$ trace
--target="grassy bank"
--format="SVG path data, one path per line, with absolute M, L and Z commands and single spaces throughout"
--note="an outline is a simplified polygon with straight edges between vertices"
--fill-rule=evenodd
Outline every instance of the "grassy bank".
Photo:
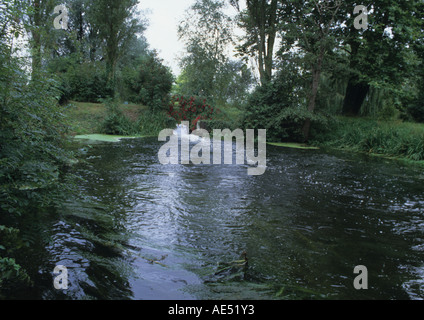
M 365 118 L 355 118 L 339 117 L 330 126 L 324 129 L 318 129 L 314 132 L 311 144 L 316 146 L 327 147 L 357 152 L 361 152 L 393 158 L 404 159 L 415 162 L 422 162 L 424 165 L 424 124 L 410 123 L 399 121 L 387 121 Z
M 69 121 L 71 128 L 71 134 L 76 135 L 101 134 L 130 135 L 141 135 L 145 136 L 148 135 L 157 136 L 160 131 L 165 128 L 170 128 L 175 126 L 165 112 L 154 113 L 150 111 L 148 107 L 134 104 L 122 104 L 118 105 L 116 110 L 111 114 L 109 109 L 105 104 L 80 102 L 71 101 L 66 107 L 65 113 Z M 214 120 L 206 121 L 214 128 L 229 128 L 234 129 L 240 126 L 242 114 L 240 109 L 227 107 L 220 110 L 222 111 Z M 117 132 L 111 133 L 116 130 Z
M 406 160 L 411 162 L 424 164 L 424 124 L 362 118 L 337 117 L 332 123 L 324 128 L 314 128 L 312 132 L 312 139 L 309 146 L 322 147 L 329 147 L 335 149 L 366 153 L 374 155 Z M 72 102 L 66 108 L 66 112 L 73 135 L 104 134 L 104 125 L 110 116 L 107 107 L 103 104 Z M 121 104 L 118 109 L 122 118 L 125 126 L 130 128 L 131 133 L 126 134 L 118 133 L 120 135 L 157 135 L 161 129 L 172 126 L 166 116 L 162 114 L 152 114 L 146 106 L 130 104 L 129 105 Z M 207 123 L 212 128 L 229 128 L 233 130 L 240 124 L 241 110 L 224 110 L 219 118 Z
M 73 135 L 98 134 L 104 133 L 103 130 L 102 125 L 108 116 L 107 109 L 104 104 L 79 102 L 71 101 L 66 107 L 65 113 L 69 121 Z M 145 106 L 130 104 L 126 105 L 124 104 L 120 104 L 119 109 L 126 118 L 131 122 L 136 123 L 142 114 L 149 109 Z

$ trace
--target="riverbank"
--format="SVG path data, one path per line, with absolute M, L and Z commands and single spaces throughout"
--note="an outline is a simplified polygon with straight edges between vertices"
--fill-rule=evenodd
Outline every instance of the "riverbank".
M 313 138 L 310 144 L 319 147 L 329 147 L 334 149 L 365 153 L 375 156 L 381 156 L 393 159 L 398 159 L 412 163 L 424 165 L 424 124 L 412 123 L 395 120 L 381 120 L 366 118 L 337 117 L 335 121 L 324 130 L 316 130 L 313 134 Z
M 110 134 L 121 136 L 157 136 L 162 129 L 175 127 L 175 121 L 168 116 L 165 111 L 161 112 L 151 112 L 148 106 L 133 104 L 118 104 L 116 109 L 112 114 L 105 104 L 99 103 L 91 103 L 71 101 L 65 108 L 65 113 L 70 127 L 70 131 L 73 136 L 96 135 Z M 232 130 L 238 128 L 242 120 L 242 112 L 238 109 L 234 107 L 226 107 L 221 109 L 219 114 L 213 120 L 203 121 L 206 125 L 208 129 L 221 128 L 223 129 L 228 128 Z
M 397 159 L 411 163 L 424 165 L 424 124 L 412 123 L 395 120 L 380 120 L 369 118 L 336 117 L 334 122 L 324 128 L 313 128 L 309 147 L 323 147 L 354 152 L 366 153 L 373 156 L 381 156 L 386 158 Z M 102 125 L 107 117 L 107 109 L 103 104 L 72 102 L 65 108 L 72 134 L 77 136 L 93 134 L 103 134 Z M 154 122 L 163 122 L 153 119 L 142 121 L 149 113 L 148 107 L 134 104 L 121 104 L 118 109 L 126 119 L 135 126 L 148 126 L 139 134 L 148 135 L 153 135 L 150 131 L 158 131 L 157 126 L 150 128 Z M 210 125 L 228 125 L 232 130 L 240 121 L 241 114 L 231 110 L 221 119 L 211 121 Z M 291 147 L 288 143 L 279 145 L 285 147 Z M 231 122 L 227 119 L 236 119 Z

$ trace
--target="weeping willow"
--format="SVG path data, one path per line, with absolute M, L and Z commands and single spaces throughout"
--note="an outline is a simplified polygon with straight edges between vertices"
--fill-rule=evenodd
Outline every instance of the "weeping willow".
M 363 116 L 378 117 L 380 112 L 382 111 L 386 103 L 388 103 L 387 98 L 389 94 L 388 90 L 382 88 L 378 88 L 371 86 L 368 94 L 361 109 L 360 115 Z
M 347 83 L 347 79 L 336 78 L 331 76 L 327 74 L 321 74 L 320 86 L 317 104 L 318 108 L 316 109 L 322 112 L 334 115 L 335 114 L 340 114 L 342 110 L 344 98 L 346 93 Z
M 345 98 L 348 80 L 341 78 L 332 76 L 328 74 L 323 74 L 321 77 L 320 86 L 317 104 L 320 112 L 326 113 L 332 115 L 341 114 L 343 107 L 343 103 Z M 386 88 L 371 86 L 368 94 L 361 109 L 360 116 L 375 118 L 391 118 L 395 117 L 397 113 L 396 108 L 396 102 L 392 91 Z

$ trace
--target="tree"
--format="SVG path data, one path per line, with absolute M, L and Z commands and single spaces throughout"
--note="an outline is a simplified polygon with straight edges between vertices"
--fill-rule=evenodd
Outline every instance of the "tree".
M 347 88 L 343 108 L 343 115 L 359 115 L 362 106 L 371 86 L 385 88 L 393 92 L 398 90 L 407 75 L 414 71 L 414 67 L 408 60 L 409 53 L 415 42 L 422 38 L 423 2 L 416 0 L 402 0 L 400 1 L 366 1 L 361 3 L 368 8 L 368 21 L 369 25 L 367 30 L 356 30 L 353 23 L 354 15 L 352 15 L 356 1 L 344 1 L 340 14 L 340 20 L 346 22 L 347 27 L 337 29 L 343 39 L 344 50 L 349 54 L 349 71 Z
M 54 13 L 54 7 L 58 4 L 58 0 L 26 0 L 25 3 L 29 9 L 20 16 L 20 20 L 24 23 L 25 27 L 30 39 L 29 43 L 30 47 L 32 62 L 32 78 L 34 79 L 41 70 L 42 66 L 43 55 L 46 54 L 52 45 L 50 36 L 53 31 L 53 21 L 50 25 L 46 23 Z
M 411 85 L 415 90 L 415 95 L 410 95 L 407 104 L 407 112 L 412 118 L 414 120 L 418 122 L 424 123 L 424 37 L 422 37 L 414 44 L 413 48 L 415 53 L 415 58 L 420 62 L 416 69 L 416 77 L 411 77 Z M 421 22 L 421 29 L 424 33 L 424 18 Z
M 295 46 L 297 51 L 297 55 L 302 56 L 304 72 L 308 70 L 311 78 L 307 106 L 307 111 L 312 114 L 315 110 L 319 86 L 325 58 L 337 46 L 337 42 L 333 31 L 337 25 L 337 15 L 342 4 L 342 0 L 330 1 L 332 0 L 314 1 L 294 1 L 286 2 L 282 8 L 283 20 L 285 21 L 281 24 L 280 31 L 282 34 L 282 47 L 280 51 L 283 57 L 291 52 Z M 304 140 L 308 141 L 311 122 L 311 118 L 306 118 L 302 131 L 304 136 Z
M 244 42 L 237 48 L 242 56 L 252 56 L 257 58 L 261 85 L 271 80 L 274 63 L 274 55 L 277 32 L 277 28 L 280 22 L 279 9 L 281 5 L 278 0 L 246 0 L 246 9 L 239 14 L 239 25 L 245 32 Z M 239 0 L 231 0 L 230 3 L 239 10 Z
M 77 53 L 80 62 L 94 62 L 100 60 L 102 57 L 102 47 L 101 49 L 102 40 L 99 36 L 98 27 L 94 25 L 94 17 L 91 16 L 93 3 L 87 0 L 71 0 L 67 3 L 69 7 L 68 12 L 69 17 L 68 22 L 68 32 L 65 33 L 66 37 L 61 46 L 66 55 Z
M 303 138 L 301 129 L 306 117 L 310 116 L 306 111 L 304 107 L 304 96 L 305 78 L 299 71 L 299 67 L 294 59 L 286 59 L 279 62 L 277 66 L 279 71 L 275 72 L 271 81 L 257 87 L 249 97 L 244 112 L 244 127 L 251 129 L 268 129 L 267 139 L 277 142 L 284 141 L 302 141 Z
M 183 71 L 178 83 L 178 87 L 181 94 L 202 96 L 215 103 L 223 104 L 227 102 L 228 98 L 228 91 L 222 89 L 226 86 L 234 83 L 230 79 L 234 76 L 227 71 L 236 65 L 229 59 L 228 54 L 229 45 L 233 42 L 233 24 L 231 18 L 224 13 L 225 1 L 221 0 L 197 0 L 193 6 L 191 6 L 184 20 L 180 23 L 179 30 L 179 37 L 185 41 L 187 53 L 181 59 L 181 64 Z
M 156 51 L 150 51 L 146 50 L 137 57 L 135 61 L 127 65 L 122 68 L 122 80 L 124 89 L 123 96 L 134 103 L 140 103 L 149 106 L 152 111 L 157 111 L 167 105 L 167 100 L 169 92 L 171 91 L 174 80 L 172 73 L 169 68 L 164 65 L 162 60 L 158 56 Z
M 20 23 L 23 12 L 27 12 L 26 4 L 21 1 L 15 0 L 2 0 L 2 3 L 0 5 L 0 41 L 6 41 L 7 43 L 7 38 L 10 38 L 10 36 L 19 35 L 21 31 Z
M 240 108 L 247 100 L 250 88 L 251 88 L 254 82 L 253 76 L 251 71 L 246 64 L 245 64 L 240 60 L 229 60 L 220 67 L 219 73 L 220 77 L 216 80 L 216 89 L 218 92 L 217 96 L 222 97 L 221 104 L 225 104 L 227 103 Z
M 107 77 L 112 88 L 114 90 L 116 79 L 116 74 L 117 64 L 119 60 L 125 53 L 129 45 L 134 38 L 143 31 L 145 27 L 136 16 L 136 10 L 137 0 L 97 0 L 90 5 L 89 10 L 90 20 L 94 28 L 98 33 L 98 37 L 102 40 L 106 63 Z

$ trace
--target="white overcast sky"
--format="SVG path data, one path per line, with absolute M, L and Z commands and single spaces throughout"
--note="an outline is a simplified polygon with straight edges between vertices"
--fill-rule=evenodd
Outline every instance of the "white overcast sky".
M 176 76 L 179 72 L 177 58 L 184 50 L 183 44 L 178 40 L 177 29 L 179 22 L 184 16 L 185 12 L 195 0 L 139 0 L 139 8 L 143 10 L 150 24 L 144 34 L 151 48 L 156 49 L 166 65 L 170 66 Z
M 177 28 L 179 23 L 185 15 L 185 12 L 196 0 L 139 0 L 139 8 L 144 11 L 144 13 L 150 24 L 144 34 L 151 48 L 157 50 L 160 57 L 164 60 L 164 64 L 170 66 L 177 77 L 180 71 L 177 59 L 184 51 L 184 46 L 182 42 L 178 41 Z M 230 6 L 229 10 L 236 12 Z

